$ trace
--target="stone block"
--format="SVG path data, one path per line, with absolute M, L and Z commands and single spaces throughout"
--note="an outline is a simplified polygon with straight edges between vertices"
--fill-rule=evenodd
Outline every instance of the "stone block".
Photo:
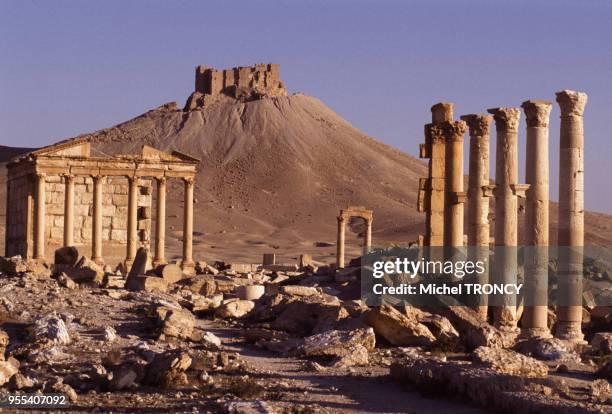
M 91 228 L 82 228 L 81 231 L 81 237 L 85 240 L 91 240 L 93 236 Z
M 127 206 L 128 204 L 129 199 L 128 195 L 120 194 L 113 194 L 112 197 L 112 203 L 116 206 Z
M 63 227 L 52 227 L 50 235 L 51 239 L 63 239 Z
M 167 282 L 162 278 L 154 276 L 148 276 L 140 275 L 131 278 L 126 281 L 126 289 L 136 291 L 141 291 L 154 292 L 152 291 L 167 292 Z
M 111 240 L 125 243 L 126 241 L 127 243 L 127 230 L 123 229 L 118 229 L 112 228 L 110 236 Z
M 116 210 L 115 206 L 111 204 L 112 205 L 107 205 L 102 207 L 102 215 L 105 216 L 114 216 L 116 212 Z
M 140 195 L 138 196 L 137 205 L 140 206 L 151 206 L 151 197 L 146 195 Z

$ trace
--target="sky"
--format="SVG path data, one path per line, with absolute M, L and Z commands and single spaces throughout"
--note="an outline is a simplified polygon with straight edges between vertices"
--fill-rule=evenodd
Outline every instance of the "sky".
M 423 124 L 430 122 L 430 105 L 440 101 L 455 102 L 455 115 L 485 112 L 487 108 L 502 106 L 518 107 L 526 99 L 554 99 L 554 92 L 564 89 L 582 90 L 590 96 L 585 113 L 585 207 L 590 210 L 612 213 L 611 173 L 612 143 L 609 122 L 612 112 L 612 2 L 607 0 L 459 0 L 437 1 L 383 0 L 239 1 L 27 1 L 0 0 L 0 145 L 35 147 L 123 122 L 165 102 L 176 101 L 182 106 L 194 87 L 194 66 L 202 64 L 220 69 L 268 61 L 281 64 L 281 76 L 291 93 L 300 92 L 317 97 L 366 134 L 415 156 L 423 139 Z M 559 110 L 555 103 L 551 117 L 551 199 L 558 197 Z M 525 123 L 522 116 L 519 140 L 520 175 L 524 183 Z

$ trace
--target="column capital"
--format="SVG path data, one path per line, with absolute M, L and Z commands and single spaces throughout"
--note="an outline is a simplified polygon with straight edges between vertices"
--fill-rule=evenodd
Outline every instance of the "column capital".
M 155 177 L 155 178 L 158 183 L 165 184 L 167 181 L 167 177 L 163 176 L 161 177 Z
M 70 182 L 74 180 L 75 176 L 74 174 L 69 173 L 66 173 L 62 174 L 62 176 L 65 180 L 66 182 Z
M 490 125 L 492 121 L 493 117 L 491 115 L 479 114 L 468 114 L 460 117 L 460 119 L 466 123 L 469 130 L 470 136 L 478 136 L 483 137 L 489 135 Z
M 525 112 L 527 127 L 548 127 L 549 120 L 550 114 L 552 108 L 552 104 L 550 101 L 540 100 L 528 100 L 523 102 L 521 106 Z
M 189 185 L 193 185 L 195 181 L 195 177 L 190 176 L 188 177 L 182 177 L 183 180 L 185 184 Z
M 37 178 L 42 179 L 46 178 L 47 176 L 47 174 L 43 172 L 36 172 L 35 174 Z
M 100 174 L 92 174 L 91 177 L 94 181 L 94 182 L 98 182 L 104 179 L 107 176 Z
M 424 128 L 425 136 L 426 140 L 426 144 L 433 143 L 440 143 L 444 142 L 444 136 L 442 128 L 438 125 L 431 123 L 425 125 Z
M 587 103 L 588 97 L 587 93 L 568 90 L 564 90 L 556 93 L 556 100 L 560 107 L 561 111 L 561 117 L 574 116 L 583 116 L 586 103 Z
M 519 122 L 520 116 L 520 108 L 509 108 L 497 107 L 499 108 L 493 108 L 487 109 L 488 113 L 492 114 L 496 124 L 496 131 L 518 131 Z
M 343 216 L 341 215 L 337 217 L 337 221 L 340 223 L 347 221 L 345 220 L 347 219 Z
M 431 107 L 432 117 L 432 123 L 436 124 L 439 123 L 451 121 L 453 120 L 453 107 L 454 107 L 453 103 L 447 102 L 441 102 L 436 104 Z
M 129 183 L 133 183 L 138 181 L 140 177 L 135 175 L 128 175 L 126 176 L 127 178 Z
M 447 142 L 459 141 L 463 141 L 463 136 L 467 130 L 467 126 L 466 122 L 459 120 L 461 121 L 453 121 L 445 122 L 441 124 L 442 131 L 444 135 Z

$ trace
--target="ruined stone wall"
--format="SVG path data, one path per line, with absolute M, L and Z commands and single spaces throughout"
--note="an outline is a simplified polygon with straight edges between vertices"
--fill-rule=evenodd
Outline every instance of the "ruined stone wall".
M 32 230 L 32 211 L 31 206 L 33 202 L 33 184 L 28 177 L 21 177 L 7 182 L 7 209 L 6 244 L 5 248 L 7 257 L 19 254 L 31 256 L 32 250 L 32 243 L 28 245 L 27 241 L 32 238 L 31 234 Z
M 219 70 L 204 66 L 197 66 L 196 70 L 195 91 L 203 94 L 214 95 L 225 93 L 235 88 L 249 88 L 272 95 L 286 95 L 286 91 L 283 83 L 280 79 L 280 69 L 278 64 L 259 64 L 249 67 L 236 67 L 231 69 Z
M 127 244 L 128 190 L 128 183 L 126 178 L 107 178 L 103 186 L 102 211 L 102 241 L 123 245 Z M 64 224 L 64 209 L 65 187 L 63 180 L 60 176 L 46 177 L 46 238 L 49 245 L 59 245 L 63 244 Z M 75 177 L 75 215 L 74 240 L 76 245 L 90 245 L 92 238 L 93 210 L 93 179 L 89 177 Z M 142 243 L 148 246 L 151 232 L 151 208 L 152 190 L 151 181 L 140 179 L 139 183 L 138 200 L 138 225 L 139 237 Z

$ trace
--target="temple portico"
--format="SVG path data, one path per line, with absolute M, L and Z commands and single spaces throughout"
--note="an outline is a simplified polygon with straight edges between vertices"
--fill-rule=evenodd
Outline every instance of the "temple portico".
M 165 251 L 166 181 L 170 179 L 184 180 L 185 186 L 182 265 L 188 273 L 193 269 L 193 191 L 198 160 L 178 152 L 166 153 L 145 145 L 139 155 L 101 156 L 92 156 L 89 142 L 83 139 L 76 139 L 40 149 L 13 160 L 7 165 L 8 171 L 7 188 L 8 197 L 6 225 L 6 255 L 45 260 L 51 257 L 51 247 L 84 245 L 91 244 L 91 259 L 100 264 L 104 264 L 104 248 L 125 245 L 125 266 L 130 267 L 140 246 L 148 247 L 150 239 L 152 193 L 151 180 L 158 180 L 158 191 L 156 209 L 155 264 L 166 264 Z

